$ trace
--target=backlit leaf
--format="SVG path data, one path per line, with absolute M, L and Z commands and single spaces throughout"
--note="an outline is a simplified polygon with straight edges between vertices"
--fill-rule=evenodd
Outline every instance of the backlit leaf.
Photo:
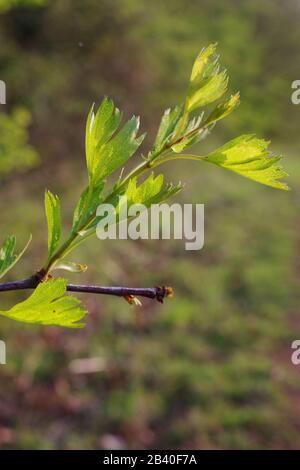
M 234 95 L 232 95 L 229 99 L 222 103 L 216 106 L 216 107 L 210 114 L 203 125 L 207 126 L 220 120 L 224 118 L 232 112 L 240 103 L 240 97 L 239 92 Z
M 80 225 L 84 225 L 87 221 L 95 212 L 97 208 L 101 201 L 102 192 L 104 185 L 104 181 L 100 181 L 96 186 L 88 186 L 82 193 L 80 197 L 76 207 L 74 211 L 72 229 L 73 234 L 79 229 Z
M 93 106 L 88 117 L 86 129 L 86 154 L 89 179 L 91 185 L 96 185 L 119 167 L 123 165 L 135 152 L 142 142 L 144 135 L 137 137 L 137 133 L 139 128 L 139 118 L 134 116 L 127 122 L 119 132 L 117 132 L 121 119 L 121 112 L 116 108 L 111 100 L 104 98 L 97 112 L 95 114 Z
M 188 95 L 186 101 L 186 111 L 190 112 L 197 108 L 204 106 L 220 98 L 227 91 L 228 78 L 225 70 L 219 72 L 218 56 L 215 54 L 216 50 L 216 44 L 212 44 L 201 51 L 194 62 L 190 79 L 190 85 Z
M 32 295 L 24 301 L 16 305 L 7 311 L 1 311 L 0 314 L 11 319 L 23 322 L 44 325 L 53 325 L 62 326 L 70 328 L 79 328 L 85 325 L 80 321 L 87 313 L 79 300 L 74 297 L 65 295 L 66 291 L 66 280 L 61 278 L 51 279 L 38 285 Z
M 182 112 L 182 107 L 177 106 L 172 110 L 169 108 L 164 112 L 157 134 L 154 144 L 154 147 L 152 153 L 154 154 L 160 150 L 168 143 L 172 136 L 181 116 Z
M 207 156 L 186 155 L 182 155 L 182 158 L 205 161 L 213 163 L 218 166 L 228 169 L 248 178 L 258 182 L 262 184 L 276 188 L 285 190 L 289 189 L 286 183 L 277 180 L 289 176 L 278 164 L 282 157 L 277 155 L 272 155 L 267 149 L 269 142 L 259 139 L 252 135 L 243 135 L 230 141 Z
M 48 253 L 49 257 L 52 255 L 56 248 L 60 239 L 61 229 L 61 221 L 60 206 L 60 202 L 58 196 L 54 196 L 50 191 L 45 191 L 45 210 L 48 228 Z

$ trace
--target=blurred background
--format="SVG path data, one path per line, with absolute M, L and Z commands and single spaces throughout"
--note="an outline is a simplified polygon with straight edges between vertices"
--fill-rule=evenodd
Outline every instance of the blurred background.
M 1 240 L 15 232 L 20 247 L 32 232 L 32 245 L 20 264 L 7 276 L 7 281 L 28 276 L 42 265 L 46 250 L 46 228 L 43 209 L 44 188 L 61 196 L 66 229 L 70 224 L 72 211 L 86 179 L 84 152 L 84 123 L 91 103 L 109 94 L 126 115 L 141 114 L 142 129 L 148 131 L 143 151 L 149 149 L 163 109 L 183 100 L 191 66 L 199 49 L 217 40 L 222 64 L 228 69 L 231 91 L 241 90 L 242 105 L 201 145 L 211 149 L 245 131 L 272 139 L 272 149 L 283 154 L 292 191 L 286 193 L 261 186 L 217 167 L 181 162 L 163 168 L 167 181 L 186 181 L 186 188 L 175 201 L 206 204 L 206 244 L 201 252 L 186 252 L 182 241 L 101 241 L 95 238 L 75 251 L 72 260 L 90 264 L 86 274 L 73 276 L 71 281 L 133 286 L 172 285 L 177 295 L 163 305 L 145 300 L 141 309 L 132 308 L 120 299 L 80 295 L 89 312 L 86 329 L 77 331 L 23 325 L 1 318 L 0 338 L 7 343 L 7 366 L 0 366 L 0 448 L 31 449 L 171 449 L 300 448 L 300 366 L 291 365 L 291 342 L 300 337 L 299 289 L 300 263 L 299 209 L 300 152 L 299 131 L 300 107 L 291 104 L 291 82 L 300 78 L 300 0 L 232 0 L 228 1 L 212 0 L 114 0 L 0 0 L 0 78 L 7 84 L 7 105 L 0 105 L 0 174 Z M 0 301 L 1 310 L 26 297 L 28 293 L 2 293 Z

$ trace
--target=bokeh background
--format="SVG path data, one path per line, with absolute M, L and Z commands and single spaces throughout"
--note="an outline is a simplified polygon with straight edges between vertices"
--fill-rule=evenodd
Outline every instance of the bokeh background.
M 46 187 L 61 196 L 66 229 L 70 223 L 72 210 L 86 180 L 84 153 L 84 125 L 90 104 L 109 94 L 127 116 L 141 114 L 142 127 L 148 134 L 143 150 L 149 148 L 162 110 L 183 100 L 192 62 L 199 49 L 217 40 L 222 61 L 229 73 L 231 91 L 241 90 L 242 103 L 239 109 L 217 127 L 203 146 L 210 149 L 244 132 L 272 138 L 272 148 L 285 156 L 284 165 L 290 174 L 291 192 L 276 191 L 212 166 L 180 162 L 163 168 L 168 181 L 186 181 L 186 188 L 175 200 L 206 204 L 206 244 L 201 252 L 186 252 L 181 241 L 99 241 L 96 237 L 78 249 L 72 260 L 90 264 L 83 278 L 73 274 L 72 281 L 135 286 L 172 285 L 177 295 L 162 306 L 148 300 L 137 311 L 119 299 L 80 295 L 90 312 L 85 329 L 77 331 L 27 326 L 1 318 L 0 337 L 7 342 L 7 365 L 0 368 L 0 448 L 31 449 L 171 449 L 175 448 L 224 449 L 287 449 L 300 447 L 300 366 L 291 365 L 291 342 L 300 337 L 299 289 L 300 262 L 299 169 L 299 129 L 300 107 L 291 104 L 291 82 L 300 78 L 300 2 L 292 0 L 192 0 L 72 0 L 0 0 L 0 78 L 7 83 L 7 104 L 0 107 L 0 215 L 1 239 L 15 232 L 20 248 L 31 232 L 34 241 L 20 264 L 6 277 L 10 280 L 27 276 L 42 265 L 46 250 L 46 228 L 43 210 L 43 192 Z M 29 294 L 3 293 L 0 299 L 1 310 Z

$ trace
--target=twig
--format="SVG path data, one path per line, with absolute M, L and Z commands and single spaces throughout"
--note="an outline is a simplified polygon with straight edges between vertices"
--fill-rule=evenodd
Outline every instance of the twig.
M 92 293 L 106 295 L 111 295 L 120 297 L 124 297 L 127 301 L 131 302 L 135 297 L 145 297 L 157 300 L 162 303 L 164 298 L 172 296 L 173 292 L 172 288 L 168 287 L 160 286 L 148 288 L 137 288 L 125 287 L 105 286 L 87 285 L 67 284 L 67 291 L 82 293 Z M 34 275 L 26 279 L 4 283 L 0 284 L 0 292 L 14 291 L 26 289 L 34 289 L 41 282 L 38 276 Z

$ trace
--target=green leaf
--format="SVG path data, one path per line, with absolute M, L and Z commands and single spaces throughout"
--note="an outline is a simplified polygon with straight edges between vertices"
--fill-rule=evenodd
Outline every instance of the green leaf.
M 45 210 L 48 228 L 48 256 L 51 257 L 55 250 L 59 242 L 61 231 L 61 223 L 60 206 L 60 202 L 58 196 L 54 196 L 50 191 L 45 191 Z
M 87 221 L 95 212 L 98 206 L 101 202 L 101 197 L 104 185 L 104 181 L 100 181 L 96 186 L 88 186 L 82 193 L 80 197 L 76 207 L 74 211 L 72 229 L 71 228 L 73 234 L 80 228 L 80 225 L 84 225 Z
M 164 176 L 161 174 L 155 177 L 153 171 L 139 186 L 137 183 L 137 178 L 135 177 L 130 180 L 126 189 L 122 195 L 115 196 L 114 199 L 109 201 L 109 202 L 115 206 L 116 218 L 118 222 L 125 219 L 119 219 L 120 213 L 122 213 L 121 208 L 126 201 L 128 210 L 132 204 L 142 204 L 149 208 L 151 204 L 158 204 L 173 196 L 183 188 L 181 184 L 176 185 L 170 184 L 163 186 Z M 96 217 L 94 221 L 89 225 L 88 229 L 81 231 L 80 234 L 82 238 L 76 246 L 95 232 L 95 228 L 101 220 L 101 217 Z
M 22 251 L 18 255 L 14 253 L 16 242 L 16 236 L 11 236 L 7 237 L 4 242 L 0 248 L 0 279 L 17 263 L 24 253 L 28 247 L 31 241 L 32 237 L 30 234 L 29 239 Z
M 149 207 L 153 204 L 158 204 L 164 201 L 170 197 L 174 195 L 182 189 L 182 185 L 180 183 L 175 186 L 172 184 L 163 185 L 164 180 L 164 176 L 161 174 L 155 177 L 153 171 L 146 180 L 139 185 L 137 185 L 137 177 L 131 179 L 125 192 L 123 196 L 120 200 L 118 205 L 116 209 L 117 214 L 126 197 L 127 202 L 128 210 L 131 205 L 136 204 L 142 204 L 146 207 Z
M 93 106 L 88 117 L 86 129 L 86 153 L 88 172 L 91 185 L 96 185 L 123 164 L 133 155 L 144 139 L 144 135 L 137 137 L 139 125 L 139 118 L 133 116 L 123 127 L 118 133 L 116 133 L 121 120 L 121 112 L 116 108 L 111 100 L 104 98 L 98 110 L 95 115 Z
M 176 106 L 173 110 L 167 109 L 164 113 L 158 130 L 153 149 L 150 155 L 151 160 L 151 154 L 154 154 L 160 151 L 171 139 L 173 135 L 182 113 L 182 106 Z
M 212 124 L 224 118 L 228 115 L 239 106 L 240 102 L 240 95 L 238 91 L 236 94 L 231 96 L 229 99 L 218 105 L 215 108 L 210 114 L 206 120 L 205 119 L 204 125 L 207 126 Z
M 161 190 L 163 183 L 164 178 L 162 173 L 155 177 L 152 171 L 151 174 L 138 186 L 136 177 L 132 178 L 129 182 L 124 195 L 127 199 L 128 205 L 133 204 L 143 204 L 147 206 L 151 203 L 152 198 L 158 194 Z
M 153 196 L 151 200 L 151 204 L 157 204 L 161 203 L 174 196 L 178 193 L 183 189 L 183 185 L 179 182 L 178 184 L 174 185 L 173 183 L 169 183 L 162 187 L 160 191 L 154 196 Z
M 287 190 L 289 189 L 286 183 L 277 180 L 289 176 L 278 164 L 282 157 L 271 154 L 267 149 L 269 142 L 259 139 L 252 135 L 242 135 L 230 141 L 205 157 L 199 157 L 192 155 L 182 155 L 182 158 L 185 158 L 211 162 L 218 166 L 228 169 L 248 178 L 265 185 L 280 189 Z
M 56 279 L 51 279 L 38 285 L 32 295 L 24 301 L 16 305 L 8 311 L 1 311 L 0 314 L 11 319 L 23 322 L 44 325 L 51 325 L 62 326 L 70 328 L 80 328 L 84 326 L 84 323 L 79 322 L 87 313 L 82 306 L 80 301 L 74 297 L 70 296 L 65 296 L 67 281 L 61 278 Z
M 206 105 L 220 98 L 226 91 L 228 82 L 228 78 L 225 70 L 219 73 L 218 55 L 216 57 L 216 44 L 211 44 L 200 52 L 195 61 L 192 70 L 188 95 L 186 101 L 186 111 L 190 112 L 195 109 Z
M 176 143 L 171 146 L 171 149 L 176 153 L 182 152 L 185 148 L 189 147 L 194 144 L 205 138 L 209 131 L 210 130 L 201 126 L 201 122 L 203 117 L 203 113 L 201 116 L 194 118 L 187 122 L 182 137 L 178 139 Z
M 127 198 L 128 207 L 133 204 L 142 204 L 149 208 L 153 203 L 157 204 L 164 201 L 169 197 L 177 193 L 182 188 L 181 184 L 175 186 L 171 184 L 163 185 L 164 181 L 164 177 L 163 174 L 160 174 L 155 177 L 153 171 L 142 183 L 138 185 L 136 177 L 132 178 L 129 182 L 126 190 L 123 197 Z

